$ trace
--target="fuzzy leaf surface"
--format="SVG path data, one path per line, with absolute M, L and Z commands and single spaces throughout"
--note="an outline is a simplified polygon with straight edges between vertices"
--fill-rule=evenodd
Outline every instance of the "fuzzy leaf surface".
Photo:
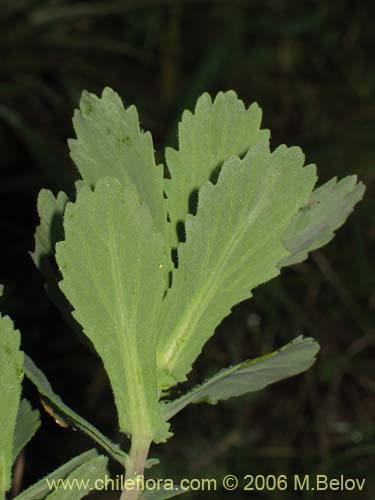
M 18 409 L 14 438 L 13 449 L 13 463 L 20 452 L 32 438 L 40 426 L 40 416 L 39 411 L 33 409 L 28 401 L 23 398 Z
M 130 185 L 135 187 L 140 200 L 148 206 L 156 229 L 163 234 L 166 230 L 166 210 L 163 195 L 163 167 L 155 165 L 154 150 L 151 133 L 140 130 L 137 110 L 134 105 L 125 109 L 121 99 L 118 94 L 109 88 L 105 88 L 100 98 L 88 92 L 83 92 L 80 104 L 80 109 L 75 111 L 73 122 L 77 138 L 69 141 L 71 156 L 77 167 L 84 181 L 93 188 L 102 177 L 115 177 L 126 189 Z
M 173 272 L 173 283 L 164 301 L 159 325 L 158 368 L 170 374 L 178 381 L 183 381 L 202 348 L 224 317 L 228 315 L 234 305 L 250 297 L 252 289 L 278 275 L 277 265 L 288 253 L 282 243 L 283 237 L 291 219 L 309 198 L 316 179 L 314 166 L 303 167 L 304 156 L 300 149 L 281 146 L 271 154 L 267 145 L 251 148 L 243 160 L 233 156 L 223 164 L 216 186 L 207 181 L 200 190 L 197 215 L 186 217 L 186 242 L 178 246 L 179 268 Z
M 195 203 L 195 195 L 204 183 L 216 175 L 223 162 L 233 155 L 239 156 L 245 154 L 249 148 L 257 144 L 269 144 L 269 130 L 260 130 L 262 111 L 255 102 L 248 109 L 233 91 L 218 93 L 214 100 L 206 92 L 198 99 L 194 112 L 184 111 L 178 130 L 179 142 L 179 149 L 175 150 L 171 148 L 166 148 L 166 160 L 171 179 L 164 179 L 169 217 L 171 222 L 172 242 L 176 247 L 177 243 L 176 225 L 185 221 L 187 214 L 196 207 L 188 206 Z
M 72 472 L 80 466 L 98 457 L 98 453 L 94 448 L 77 456 L 72 459 L 25 490 L 15 497 L 14 500 L 44 500 L 45 498 L 51 491 L 49 486 L 47 480 L 51 483 L 53 481 L 58 481 L 67 477 Z
M 44 374 L 35 364 L 31 358 L 26 355 L 24 357 L 24 371 L 26 376 L 33 384 L 39 392 L 44 403 L 48 405 L 49 411 L 55 419 L 63 424 L 68 425 L 83 432 L 91 438 L 113 458 L 123 466 L 126 466 L 127 454 L 120 449 L 118 445 L 112 442 L 91 424 L 64 403 L 58 395 L 53 390 L 48 380 Z
M 14 328 L 13 323 L 9 317 L 0 315 L 0 499 L 5 498 L 5 492 L 11 487 L 11 470 L 13 462 L 13 442 L 17 416 L 21 394 L 21 387 L 23 376 L 23 353 L 20 349 L 20 332 Z
M 64 219 L 65 241 L 57 244 L 57 259 L 63 278 L 60 286 L 74 308 L 73 316 L 82 326 L 103 361 L 113 389 L 119 418 L 119 427 L 123 432 L 132 434 L 139 433 L 157 441 L 166 439 L 168 425 L 161 420 L 156 379 L 156 365 L 155 358 L 157 331 L 156 327 L 168 276 L 170 253 L 163 237 L 154 231 L 154 225 L 146 205 L 140 204 L 137 194 L 128 187 L 125 189 L 117 179 L 107 178 L 98 181 L 94 193 L 88 188 L 82 188 L 78 193 L 76 202 L 67 206 Z
M 293 218 L 284 238 L 284 243 L 286 247 L 291 253 L 279 263 L 279 268 L 304 261 L 308 257 L 308 253 L 325 245 L 333 239 L 335 232 L 346 220 L 356 204 L 362 199 L 365 191 L 365 187 L 361 182 L 357 183 L 357 176 L 348 176 L 337 182 L 336 178 L 332 179 L 313 191 L 312 195 L 308 203 L 302 207 Z
M 69 489 L 61 485 L 45 498 L 47 500 L 79 500 L 92 492 L 96 480 L 100 479 L 104 480 L 107 474 L 107 465 L 108 459 L 103 456 L 97 456 L 82 464 L 73 471 L 69 475 L 64 481 L 64 483 L 70 485 Z
M 282 348 L 267 355 L 232 366 L 219 372 L 202 384 L 194 388 L 186 394 L 165 406 L 165 417 L 169 419 L 189 404 L 205 402 L 211 404 L 216 404 L 218 400 L 224 400 L 262 389 L 271 384 L 303 372 L 312 366 L 316 359 L 319 348 L 318 343 L 311 338 L 304 338 L 300 336 Z

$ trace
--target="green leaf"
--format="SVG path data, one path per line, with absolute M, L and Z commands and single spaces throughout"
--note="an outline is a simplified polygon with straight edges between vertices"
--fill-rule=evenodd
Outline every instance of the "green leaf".
M 68 323 L 78 334 L 82 334 L 82 329 L 72 316 L 72 308 L 59 286 L 60 277 L 55 259 L 55 249 L 57 242 L 62 241 L 64 237 L 63 218 L 66 206 L 69 200 L 65 192 L 59 192 L 56 198 L 52 192 L 46 189 L 42 189 L 39 194 L 37 205 L 40 222 L 35 232 L 35 244 L 34 251 L 30 253 L 34 263 L 44 278 L 47 295 Z M 77 180 L 75 186 L 77 192 L 84 184 L 84 182 Z
M 139 500 L 165 500 L 169 498 L 175 497 L 183 494 L 189 492 L 189 490 L 180 488 L 176 485 L 173 485 L 173 489 L 166 488 L 162 489 L 154 490 L 147 490 L 143 492 Z
M 157 231 L 163 234 L 166 230 L 166 210 L 163 195 L 163 166 L 156 166 L 154 156 L 154 148 L 151 134 L 140 130 L 137 109 L 133 106 L 125 109 L 119 95 L 110 88 L 105 88 L 100 98 L 88 92 L 83 92 L 80 104 L 80 110 L 75 111 L 73 122 L 77 139 L 69 141 L 71 156 L 84 180 L 93 188 L 102 177 L 115 177 L 126 188 L 130 185 L 135 187 L 140 201 L 148 206 Z
M 20 404 L 18 410 L 14 437 L 13 448 L 13 463 L 20 452 L 32 438 L 40 426 L 40 415 L 38 410 L 33 410 L 30 404 L 27 400 L 23 399 Z
M 181 397 L 165 406 L 165 417 L 169 419 L 189 404 L 206 402 L 212 404 L 216 404 L 218 400 L 224 400 L 247 393 L 257 391 L 279 381 L 298 374 L 308 369 L 315 362 L 319 347 L 318 343 L 311 338 L 304 338 L 300 336 L 282 348 L 267 355 L 235 365 L 221 371 L 214 376 Z
M 59 396 L 55 394 L 49 382 L 44 374 L 26 354 L 24 357 L 24 371 L 26 376 L 35 386 L 52 413 L 58 421 L 64 424 L 69 425 L 83 432 L 90 437 L 113 458 L 123 466 L 126 465 L 128 456 L 117 445 L 113 443 L 91 424 L 71 409 L 63 402 Z
M 250 297 L 252 289 L 278 275 L 279 271 L 276 266 L 288 253 L 282 243 L 283 237 L 291 219 L 309 198 L 316 179 L 314 165 L 303 168 L 304 156 L 300 149 L 281 146 L 271 154 L 266 145 L 251 148 L 243 160 L 232 157 L 224 163 L 217 184 L 206 182 L 200 190 L 197 216 L 188 215 L 186 222 L 186 242 L 178 246 L 179 267 L 173 274 L 173 283 L 163 303 L 159 327 L 158 356 L 158 369 L 171 374 L 178 381 L 183 381 L 206 341 L 211 337 L 215 329 L 235 304 Z
M 93 193 L 88 187 L 79 191 L 76 203 L 67 206 L 64 222 L 66 240 L 57 245 L 57 258 L 64 280 L 59 284 L 74 308 L 74 317 L 81 325 L 103 361 L 113 389 L 119 418 L 119 427 L 123 432 L 159 441 L 166 439 L 168 425 L 161 420 L 156 379 L 156 367 L 155 358 L 157 331 L 156 326 L 168 277 L 170 254 L 163 237 L 155 232 L 153 223 L 147 206 L 140 203 L 136 194 L 129 185 L 125 190 L 118 180 L 109 178 L 99 180 Z
M 56 198 L 52 192 L 46 189 L 42 189 L 39 194 L 38 199 L 37 206 L 40 223 L 35 232 L 35 245 L 34 250 L 31 254 L 32 260 L 44 278 L 48 296 L 71 325 L 76 328 L 75 322 L 71 316 L 71 307 L 58 286 L 59 278 L 57 267 L 54 257 L 56 243 L 64 239 L 63 222 L 63 216 L 68 199 L 67 195 L 63 192 L 59 192 Z
M 57 242 L 62 240 L 64 236 L 62 223 L 64 210 L 68 200 L 67 195 L 63 192 L 59 192 L 56 198 L 51 191 L 43 188 L 39 193 L 37 205 L 38 212 L 40 219 L 40 224 L 37 228 L 35 234 L 35 247 L 34 251 L 31 255 L 37 267 L 43 272 L 43 261 L 55 253 L 55 246 Z
M 255 102 L 247 110 L 244 104 L 233 91 L 218 93 L 214 100 L 206 92 L 198 99 L 194 114 L 187 110 L 183 112 L 182 120 L 179 125 L 179 149 L 175 150 L 171 148 L 166 148 L 166 159 L 171 178 L 164 181 L 172 233 L 172 242 L 176 247 L 177 241 L 176 228 L 180 222 L 184 222 L 188 213 L 192 211 L 190 205 L 195 203 L 195 195 L 204 183 L 216 175 L 223 162 L 233 155 L 239 156 L 245 154 L 249 148 L 257 144 L 267 145 L 269 141 L 269 130 L 260 130 L 262 111 Z
M 103 456 L 98 456 L 81 465 L 76 469 L 65 479 L 60 484 L 51 494 L 46 497 L 46 500 L 78 500 L 86 496 L 95 489 L 95 485 L 96 481 L 101 480 L 100 483 L 104 482 L 107 475 L 107 458 Z
M 15 329 L 11 320 L 9 317 L 0 315 L 0 422 L 0 499 L 4 498 L 6 491 L 11 487 L 11 470 L 13 462 L 13 443 L 17 414 L 20 401 L 23 372 L 22 368 L 23 362 L 23 353 L 20 349 L 20 335 L 19 331 Z
M 98 457 L 98 453 L 94 448 L 72 459 L 60 467 L 56 470 L 40 480 L 19 494 L 14 500 L 43 500 L 51 491 L 51 485 L 53 481 L 58 481 L 65 478 L 78 467 Z
M 314 191 L 308 203 L 302 207 L 293 218 L 284 238 L 284 244 L 291 253 L 278 264 L 279 268 L 304 261 L 308 257 L 308 253 L 323 246 L 333 239 L 336 230 L 342 225 L 353 210 L 355 205 L 362 199 L 365 191 L 365 187 L 361 182 L 357 183 L 357 176 L 348 176 L 338 182 L 335 177 Z

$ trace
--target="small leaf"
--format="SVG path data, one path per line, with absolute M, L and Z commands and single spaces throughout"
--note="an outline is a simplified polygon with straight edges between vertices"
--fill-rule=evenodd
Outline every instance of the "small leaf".
M 283 259 L 278 266 L 279 268 L 304 261 L 308 257 L 308 253 L 323 246 L 333 239 L 336 230 L 342 225 L 353 210 L 355 205 L 361 200 L 365 191 L 365 187 L 361 182 L 357 183 L 357 176 L 348 176 L 338 182 L 335 177 L 314 191 L 308 203 L 302 207 L 293 218 L 284 238 L 284 244 L 291 254 Z
M 119 95 L 110 88 L 105 88 L 100 98 L 88 92 L 83 92 L 80 104 L 80 110 L 76 110 L 73 121 L 77 139 L 69 141 L 71 156 L 77 166 L 84 181 L 93 188 L 102 177 L 113 177 L 119 180 L 126 189 L 129 185 L 135 187 L 140 202 L 145 203 L 149 208 L 156 230 L 163 234 L 166 230 L 166 212 L 163 194 L 163 166 L 156 166 L 154 156 L 154 148 L 151 134 L 140 130 L 137 109 L 133 106 L 125 109 Z
M 50 190 L 42 189 L 39 194 L 37 206 L 40 223 L 35 232 L 35 244 L 34 251 L 30 254 L 34 263 L 42 275 L 45 281 L 46 291 L 49 297 L 72 327 L 79 330 L 78 326 L 71 315 L 71 306 L 57 284 L 60 279 L 55 259 L 55 249 L 56 243 L 64 239 L 63 220 L 63 216 L 68 199 L 67 195 L 63 192 L 59 192 L 56 198 Z
M 95 448 L 79 455 L 63 465 L 22 492 L 13 499 L 16 500 L 44 500 L 46 496 L 51 492 L 51 485 L 53 481 L 58 481 L 65 478 L 73 471 L 81 465 L 86 463 L 98 457 L 98 454 Z
M 281 146 L 271 154 L 267 146 L 251 148 L 243 160 L 233 156 L 223 164 L 217 184 L 206 182 L 200 189 L 198 211 L 195 217 L 188 215 L 186 222 L 186 242 L 178 246 L 179 268 L 173 272 L 172 285 L 163 303 L 159 331 L 157 363 L 160 371 L 169 373 L 178 381 L 183 381 L 206 341 L 212 336 L 216 328 L 234 305 L 250 297 L 252 289 L 278 275 L 279 271 L 276 266 L 288 253 L 282 243 L 283 237 L 291 219 L 309 198 L 316 179 L 314 166 L 303 167 L 304 156 L 300 149 Z
M 179 147 L 177 151 L 171 148 L 166 148 L 166 159 L 171 178 L 164 180 L 169 217 L 171 222 L 172 239 L 173 245 L 177 246 L 177 237 L 176 228 L 180 222 L 184 222 L 188 213 L 196 210 L 190 206 L 196 202 L 195 195 L 204 183 L 217 174 L 224 161 L 232 155 L 242 156 L 254 145 L 268 145 L 269 139 L 269 130 L 260 130 L 262 112 L 256 102 L 246 109 L 244 104 L 233 91 L 219 92 L 213 102 L 207 92 L 198 99 L 193 115 L 189 110 L 184 111 L 179 127 Z
M 127 454 L 120 449 L 117 445 L 113 443 L 91 424 L 67 406 L 58 395 L 56 395 L 44 374 L 26 354 L 24 360 L 24 371 L 26 376 L 35 386 L 43 398 L 48 404 L 55 418 L 70 425 L 74 428 L 78 429 L 86 434 L 90 437 L 113 458 L 125 467 L 127 460 Z
M 51 494 L 46 497 L 46 500 L 78 500 L 88 495 L 91 491 L 95 490 L 95 482 L 99 480 L 104 481 L 107 474 L 107 458 L 103 456 L 98 456 L 81 465 L 71 473 L 69 475 Z
M 13 463 L 20 452 L 32 438 L 40 426 L 40 421 L 39 414 L 38 410 L 33 410 L 30 404 L 27 400 L 23 399 L 20 404 L 18 410 L 15 430 L 13 448 Z
M 21 387 L 23 376 L 23 353 L 20 349 L 20 335 L 19 331 L 15 329 L 11 320 L 9 317 L 0 315 L 0 422 L 0 498 L 4 498 L 6 492 L 11 487 L 11 470 L 13 462 L 13 444 L 14 434 L 21 393 Z
M 119 419 L 119 426 L 122 431 L 133 435 L 138 432 L 143 436 L 157 441 L 166 439 L 168 425 L 160 418 L 155 358 L 157 331 L 156 325 L 168 279 L 170 252 L 163 237 L 156 233 L 147 206 L 140 203 L 134 190 L 129 186 L 126 190 L 117 179 L 107 178 L 98 180 L 94 193 L 88 188 L 83 188 L 79 191 L 76 203 L 68 204 L 64 220 L 65 240 L 57 245 L 57 260 L 64 279 L 59 285 L 73 306 L 75 319 L 80 323 L 103 361 L 114 393 Z
M 35 232 L 35 248 L 32 257 L 38 268 L 42 268 L 44 258 L 54 255 L 56 243 L 64 238 L 63 227 L 63 215 L 68 199 L 67 195 L 63 192 L 59 192 L 56 198 L 52 192 L 46 189 L 42 189 L 39 194 L 37 205 L 38 212 L 40 219 L 40 223 Z
M 201 385 L 174 401 L 167 403 L 164 410 L 166 419 L 169 419 L 189 404 L 206 402 L 212 404 L 216 404 L 218 400 L 224 400 L 247 393 L 257 391 L 279 381 L 298 374 L 308 369 L 315 361 L 319 348 L 318 343 L 312 339 L 300 336 L 279 350 L 256 359 L 246 361 L 221 371 Z

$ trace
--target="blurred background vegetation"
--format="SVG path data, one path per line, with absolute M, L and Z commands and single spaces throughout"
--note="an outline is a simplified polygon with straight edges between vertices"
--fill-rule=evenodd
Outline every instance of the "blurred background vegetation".
M 365 493 L 327 493 L 318 498 L 375 498 L 374 479 L 374 359 L 375 343 L 372 328 L 375 304 L 374 281 L 374 181 L 375 67 L 374 62 L 375 39 L 371 21 L 375 15 L 375 4 L 370 1 L 356 2 L 208 0 L 204 1 L 152 0 L 2 0 L 0 4 L 0 173 L 0 214 L 1 248 L 0 281 L 7 286 L 3 307 L 23 332 L 23 346 L 47 374 L 62 399 L 115 439 L 121 439 L 116 433 L 116 418 L 110 390 L 100 362 L 75 336 L 46 297 L 42 280 L 27 253 L 33 248 L 33 232 L 37 223 L 36 200 L 40 187 L 69 190 L 77 173 L 67 154 L 66 138 L 73 136 L 71 117 L 83 88 L 99 93 L 106 84 L 119 92 L 126 104 L 137 104 L 143 128 L 152 130 L 159 160 L 166 144 L 176 145 L 176 126 L 183 108 L 191 108 L 201 92 L 234 89 L 247 104 L 256 100 L 264 110 L 264 126 L 271 129 L 273 147 L 281 143 L 302 145 L 308 160 L 318 164 L 320 180 L 356 173 L 368 186 L 365 198 L 329 246 L 313 254 L 307 262 L 283 272 L 281 277 L 257 290 L 253 299 L 236 307 L 231 317 L 226 319 L 196 365 L 189 384 L 196 383 L 219 368 L 279 347 L 301 333 L 315 337 L 322 347 L 317 364 L 305 374 L 248 397 L 234 399 L 215 407 L 197 406 L 188 408 L 174 420 L 175 437 L 165 446 L 157 446 L 152 450 L 162 463 L 150 472 L 161 477 L 222 477 L 226 474 L 322 474 L 367 477 Z M 57 427 L 50 417 L 44 414 L 42 429 L 27 448 L 19 469 L 24 487 L 91 444 L 81 434 Z M 314 498 L 314 494 L 288 492 L 189 494 L 184 498 Z M 27 386 L 30 399 L 38 406 L 38 396 Z M 109 492 L 92 498 L 118 498 Z

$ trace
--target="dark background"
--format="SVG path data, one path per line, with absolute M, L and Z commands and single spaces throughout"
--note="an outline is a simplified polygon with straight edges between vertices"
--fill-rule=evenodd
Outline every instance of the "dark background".
M 14 318 L 23 335 L 23 347 L 46 372 L 56 390 L 68 404 L 116 440 L 116 418 L 110 390 L 99 360 L 80 342 L 47 299 L 41 279 L 28 254 L 33 247 L 33 232 L 37 223 L 36 200 L 39 188 L 70 189 L 76 173 L 67 153 L 66 138 L 73 136 L 71 117 L 83 88 L 99 93 L 106 84 L 119 92 L 126 104 L 137 104 L 143 127 L 152 131 L 159 161 L 165 145 L 176 145 L 176 126 L 183 108 L 191 108 L 201 92 L 234 89 L 247 105 L 256 100 L 263 109 L 264 125 L 272 130 L 272 144 L 301 145 L 309 161 L 317 163 L 321 181 L 355 172 L 368 186 L 365 198 L 331 244 L 310 256 L 308 261 L 283 272 L 281 277 L 257 289 L 253 299 L 236 307 L 230 317 L 225 320 L 197 363 L 189 384 L 194 384 L 215 370 L 246 358 L 258 356 L 284 344 L 301 333 L 315 337 L 322 346 L 317 364 L 307 373 L 271 387 L 255 395 L 234 399 L 213 407 L 200 405 L 188 408 L 173 421 L 175 436 L 164 446 L 154 446 L 152 455 L 161 458 L 161 465 L 150 472 L 163 477 L 222 477 L 226 474 L 316 474 L 368 478 L 365 493 L 326 493 L 318 498 L 374 498 L 374 399 L 374 337 L 371 331 L 375 304 L 373 262 L 375 229 L 371 199 L 374 189 L 375 64 L 374 3 L 370 1 L 192 1 L 122 0 L 93 1 L 3 0 L 0 4 L 0 223 L 1 247 L 0 282 L 7 286 L 2 308 Z M 23 487 L 92 445 L 83 435 L 57 427 L 49 416 L 43 415 L 43 427 L 24 452 Z M 313 498 L 290 490 L 286 492 L 187 494 L 184 498 Z M 26 384 L 25 390 L 34 405 L 39 406 L 36 393 Z M 118 498 L 108 493 L 97 498 Z M 113 474 L 122 472 L 112 465 Z

